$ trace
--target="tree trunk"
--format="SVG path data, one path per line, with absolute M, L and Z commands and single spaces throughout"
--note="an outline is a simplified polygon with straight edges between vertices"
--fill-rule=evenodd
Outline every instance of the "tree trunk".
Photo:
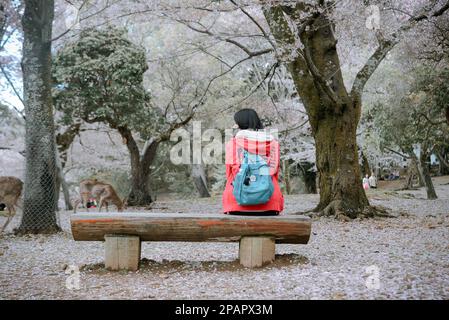
M 409 190 L 413 188 L 413 180 L 414 174 L 410 167 L 407 171 L 407 174 L 406 181 L 403 188 L 405 190 Z
M 303 163 L 299 165 L 303 179 L 305 188 L 305 193 L 308 194 L 316 194 L 317 192 L 317 185 L 316 183 L 317 179 L 317 175 L 315 171 L 309 170 L 312 168 L 313 164 L 309 163 Z
M 413 185 L 415 174 L 418 178 L 420 174 L 418 171 L 416 161 L 416 157 L 412 156 L 410 156 L 410 159 L 407 171 L 407 174 L 406 181 L 405 181 L 403 189 L 405 190 L 409 190 L 413 188 Z
M 207 182 L 206 175 L 203 164 L 192 164 L 192 177 L 196 188 L 201 198 L 211 197 L 207 187 Z
M 437 199 L 437 197 L 430 174 L 428 162 L 430 158 L 430 153 L 426 152 L 426 148 L 423 146 L 421 149 L 418 168 L 419 168 L 421 174 L 424 180 L 427 195 L 427 199 L 431 200 L 436 199 Z
M 320 201 L 315 211 L 328 215 L 344 215 L 355 219 L 359 214 L 369 215 L 373 214 L 361 183 L 361 176 L 356 139 L 356 129 L 361 115 L 361 89 L 350 94 L 346 90 L 341 72 L 340 63 L 336 47 L 335 28 L 326 11 L 317 11 L 304 2 L 298 2 L 295 7 L 279 6 L 264 9 L 264 13 L 273 35 L 280 46 L 285 45 L 295 48 L 292 52 L 286 49 L 286 57 L 280 56 L 280 60 L 285 63 L 292 76 L 297 91 L 300 96 L 309 117 L 316 148 L 316 164 L 319 176 Z M 283 11 L 290 16 L 297 25 L 295 29 L 291 29 Z M 297 43 L 299 39 L 304 47 L 299 49 Z M 302 20 L 301 16 L 309 16 Z
M 420 187 L 424 187 L 425 185 L 425 180 L 423 175 L 423 171 L 420 168 L 420 163 L 419 165 L 420 160 L 419 160 L 416 155 L 413 151 L 409 152 L 409 153 L 411 160 L 411 164 L 412 170 L 416 173 L 418 180 L 418 186 Z
M 56 189 L 58 192 L 62 189 L 63 194 L 65 203 L 65 209 L 68 210 L 73 210 L 73 207 L 70 200 L 70 195 L 68 186 L 64 176 L 63 168 L 58 154 L 56 154 L 56 161 L 58 177 L 57 180 L 57 187 Z
M 57 133 L 56 136 L 56 142 L 58 150 L 60 160 L 62 168 L 64 168 L 67 161 L 67 153 L 75 138 L 80 133 L 81 123 L 74 123 L 69 126 L 64 132 Z
M 142 206 L 149 205 L 153 201 L 150 192 L 148 185 L 149 173 L 145 173 L 141 163 L 134 160 L 131 163 L 131 178 L 132 176 L 131 189 L 127 201 L 129 206 Z M 130 157 L 134 158 L 133 156 Z
M 26 170 L 23 215 L 21 223 L 17 231 L 21 233 L 44 233 L 55 232 L 61 230 L 57 224 L 56 213 L 57 189 L 56 191 L 57 170 L 56 166 L 53 109 L 51 95 L 51 46 L 52 26 L 54 11 L 54 0 L 26 0 L 22 23 L 24 35 L 22 64 L 26 121 Z
M 330 115 L 318 122 L 314 131 L 314 135 L 316 146 L 316 163 L 319 174 L 320 201 L 315 211 L 320 211 L 324 210 L 326 214 L 343 214 L 355 219 L 369 204 L 368 200 L 362 186 L 362 177 L 359 164 L 356 137 L 356 129 L 358 121 L 354 113 L 350 111 L 343 115 Z
M 362 150 L 361 152 L 362 162 L 362 166 L 361 171 L 362 169 L 362 175 L 364 176 L 368 174 L 369 176 L 371 175 L 371 171 L 368 160 L 366 156 Z
M 440 168 L 440 173 L 441 175 L 445 175 L 449 174 L 449 163 L 446 156 L 446 159 L 445 156 L 445 151 L 443 148 L 443 153 L 439 152 L 440 151 L 435 152 L 437 158 L 439 162 Z
M 403 187 L 404 190 L 409 190 L 413 188 L 413 183 L 415 175 L 415 167 L 414 160 L 412 159 L 410 159 L 409 164 L 407 170 L 407 175 L 406 180 Z
M 65 203 L 65 209 L 68 210 L 73 210 L 73 208 L 72 204 L 70 200 L 70 194 L 68 186 L 62 171 L 61 172 L 61 179 L 60 181 L 63 194 Z
M 446 106 L 445 111 L 445 115 L 448 126 L 449 124 L 449 106 Z
M 141 157 L 137 144 L 132 135 L 132 133 L 127 127 L 118 127 L 117 129 L 126 143 L 130 155 L 131 167 L 131 176 L 132 180 L 131 185 L 131 189 L 127 199 L 128 205 L 135 206 L 146 206 L 153 202 L 150 192 L 149 183 L 149 178 L 151 171 L 150 167 L 155 158 L 160 141 L 159 139 L 149 139 L 145 145 L 143 152 Z
M 56 134 L 56 144 L 58 152 L 57 153 L 56 158 L 58 170 L 58 185 L 57 190 L 59 191 L 61 186 L 63 194 L 65 203 L 66 210 L 72 210 L 73 208 L 72 204 L 70 200 L 70 195 L 68 186 L 64 176 L 64 168 L 66 164 L 67 160 L 68 151 L 74 140 L 76 136 L 80 133 L 81 123 L 72 123 L 64 132 Z
M 5 10 L 6 10 L 5 5 L 1 3 L 0 4 L 0 43 L 3 43 L 3 38 L 6 31 L 7 25 L 7 18 Z

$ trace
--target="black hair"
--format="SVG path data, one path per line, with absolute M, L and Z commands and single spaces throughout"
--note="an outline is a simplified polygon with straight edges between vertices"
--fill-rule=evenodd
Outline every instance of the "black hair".
M 258 130 L 263 129 L 263 125 L 256 111 L 252 109 L 247 108 L 239 111 L 234 114 L 234 119 L 239 128 L 245 130 L 243 129 L 247 129 Z

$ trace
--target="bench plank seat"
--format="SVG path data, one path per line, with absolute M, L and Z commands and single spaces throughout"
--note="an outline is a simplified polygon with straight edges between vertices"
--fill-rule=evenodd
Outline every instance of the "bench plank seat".
M 309 240 L 311 229 L 311 223 L 310 218 L 303 216 L 290 216 L 286 215 L 276 216 L 240 216 L 220 214 L 149 213 L 117 213 L 111 212 L 109 213 L 79 213 L 71 216 L 71 226 L 74 239 L 80 241 L 104 241 L 105 235 L 110 234 L 135 235 L 140 237 L 141 241 L 176 241 L 199 242 L 224 242 L 239 241 L 242 236 L 264 236 L 273 237 L 276 243 L 306 244 Z

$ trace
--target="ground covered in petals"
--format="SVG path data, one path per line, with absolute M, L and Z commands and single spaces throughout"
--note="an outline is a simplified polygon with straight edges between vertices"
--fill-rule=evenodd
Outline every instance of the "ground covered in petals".
M 396 218 L 357 219 L 349 222 L 340 221 L 330 218 L 313 219 L 311 240 L 308 245 L 276 245 L 276 262 L 260 269 L 246 269 L 238 264 L 238 243 L 177 243 L 173 242 L 143 243 L 141 267 L 138 272 L 112 272 L 105 270 L 103 262 L 104 248 L 102 242 L 75 242 L 71 236 L 69 224 L 70 212 L 60 212 L 59 217 L 63 232 L 53 235 L 14 236 L 10 231 L 20 222 L 20 211 L 0 239 L 0 299 L 449 299 L 449 177 L 435 178 L 435 185 L 439 198 L 435 200 L 425 200 L 425 190 L 397 191 L 391 187 L 368 191 L 370 202 L 390 209 Z M 221 200 L 218 196 L 209 199 L 193 200 L 174 200 L 167 198 L 156 201 L 148 210 L 154 212 L 219 212 Z M 318 201 L 318 195 L 286 195 L 286 214 L 313 208 Z

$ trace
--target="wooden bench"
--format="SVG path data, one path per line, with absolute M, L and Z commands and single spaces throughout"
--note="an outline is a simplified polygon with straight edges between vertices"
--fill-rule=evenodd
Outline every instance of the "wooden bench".
M 239 241 L 239 258 L 242 265 L 248 267 L 258 267 L 273 261 L 275 256 L 275 243 L 300 244 L 307 244 L 311 231 L 311 223 L 310 218 L 303 216 L 241 216 L 218 214 L 145 213 L 139 212 L 127 213 L 79 213 L 71 216 L 71 227 L 74 240 L 81 241 L 105 241 L 105 267 L 111 270 L 137 270 L 139 265 L 141 250 L 141 241 L 173 241 L 196 242 L 224 242 Z

